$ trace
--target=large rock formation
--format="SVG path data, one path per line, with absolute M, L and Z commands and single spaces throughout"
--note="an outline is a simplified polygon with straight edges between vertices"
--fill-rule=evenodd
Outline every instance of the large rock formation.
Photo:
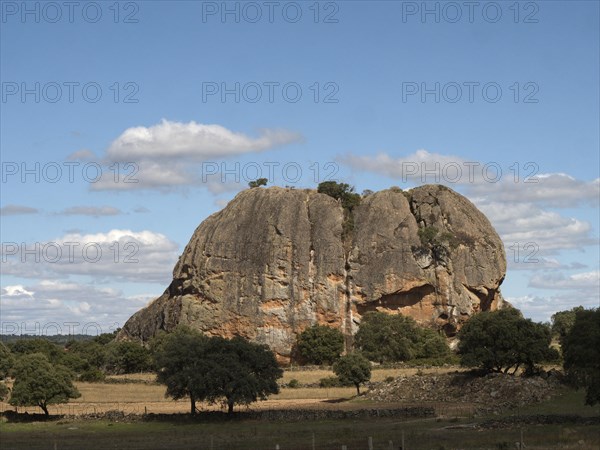
M 365 312 L 376 310 L 409 315 L 422 325 L 441 328 L 451 337 L 474 312 L 497 309 L 503 300 L 498 289 L 505 275 L 506 265 L 502 242 L 485 216 L 466 198 L 443 186 L 427 185 L 404 192 L 396 187 L 366 196 L 350 216 L 336 199 L 312 190 L 298 190 L 275 187 L 249 189 L 238 194 L 223 210 L 210 216 L 197 228 L 173 271 L 173 281 L 164 294 L 129 319 L 120 333 L 120 338 L 148 340 L 160 330 L 170 331 L 179 324 L 185 324 L 209 334 L 228 337 L 239 335 L 269 345 L 283 362 L 289 358 L 296 334 L 316 322 L 342 329 L 349 342 Z

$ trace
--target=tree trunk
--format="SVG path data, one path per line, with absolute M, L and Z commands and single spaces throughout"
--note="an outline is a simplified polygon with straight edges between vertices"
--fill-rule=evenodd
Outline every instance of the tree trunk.
M 46 404 L 44 403 L 40 403 L 39 405 L 41 409 L 42 409 L 46 416 L 49 416 L 49 412 Z
M 234 402 L 232 399 L 227 399 L 228 405 L 228 414 L 233 414 Z
M 192 395 L 190 395 L 191 407 L 191 415 L 195 415 L 196 409 L 196 404 L 195 406 L 196 401 L 194 396 Z
M 357 382 L 355 385 L 357 390 L 357 396 L 360 395 L 360 386 Z

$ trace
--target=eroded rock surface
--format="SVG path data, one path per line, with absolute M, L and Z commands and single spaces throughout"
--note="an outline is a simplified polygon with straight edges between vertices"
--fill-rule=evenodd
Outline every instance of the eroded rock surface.
M 289 359 L 296 334 L 314 323 L 327 324 L 343 331 L 350 342 L 363 314 L 373 310 L 409 315 L 423 325 L 442 329 L 451 337 L 474 312 L 500 308 L 502 299 L 499 288 L 506 271 L 505 253 L 500 239 L 485 216 L 466 198 L 443 186 L 427 185 L 404 192 L 396 188 L 369 194 L 353 212 L 351 226 L 339 201 L 313 190 L 298 190 L 275 187 L 249 189 L 238 194 L 223 210 L 210 216 L 197 228 L 173 271 L 173 281 L 164 294 L 129 319 L 120 333 L 120 338 L 147 341 L 160 330 L 170 331 L 179 324 L 185 324 L 209 334 L 228 337 L 239 335 L 269 345 L 283 362 Z

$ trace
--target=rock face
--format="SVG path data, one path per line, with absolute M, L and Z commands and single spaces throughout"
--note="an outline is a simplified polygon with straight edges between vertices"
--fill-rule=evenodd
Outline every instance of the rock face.
M 308 326 L 317 323 L 339 328 L 345 335 L 349 345 L 363 314 L 376 310 L 411 316 L 422 325 L 443 329 L 451 337 L 473 313 L 501 308 L 502 300 L 499 287 L 505 277 L 506 263 L 502 242 L 485 216 L 466 198 L 443 186 L 427 185 L 404 192 L 396 187 L 365 196 L 349 217 L 337 200 L 313 190 L 295 190 L 276 187 L 249 189 L 238 194 L 223 210 L 210 216 L 197 228 L 173 271 L 173 281 L 164 294 L 129 319 L 120 333 L 119 338 L 147 341 L 161 330 L 170 331 L 179 324 L 186 324 L 207 334 L 228 337 L 239 335 L 270 346 L 282 362 L 289 360 L 296 335 Z

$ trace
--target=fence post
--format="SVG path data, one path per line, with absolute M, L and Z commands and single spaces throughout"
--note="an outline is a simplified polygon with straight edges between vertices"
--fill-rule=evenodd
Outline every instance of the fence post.
M 368 446 L 369 450 L 373 450 L 373 441 L 372 437 L 368 437 Z
M 406 450 L 405 445 L 405 439 L 404 432 L 402 429 L 401 436 L 401 450 Z
M 389 450 L 393 450 L 393 441 L 391 440 L 389 440 Z
M 313 431 L 312 436 L 312 450 L 315 450 L 316 446 L 315 448 L 315 434 Z

